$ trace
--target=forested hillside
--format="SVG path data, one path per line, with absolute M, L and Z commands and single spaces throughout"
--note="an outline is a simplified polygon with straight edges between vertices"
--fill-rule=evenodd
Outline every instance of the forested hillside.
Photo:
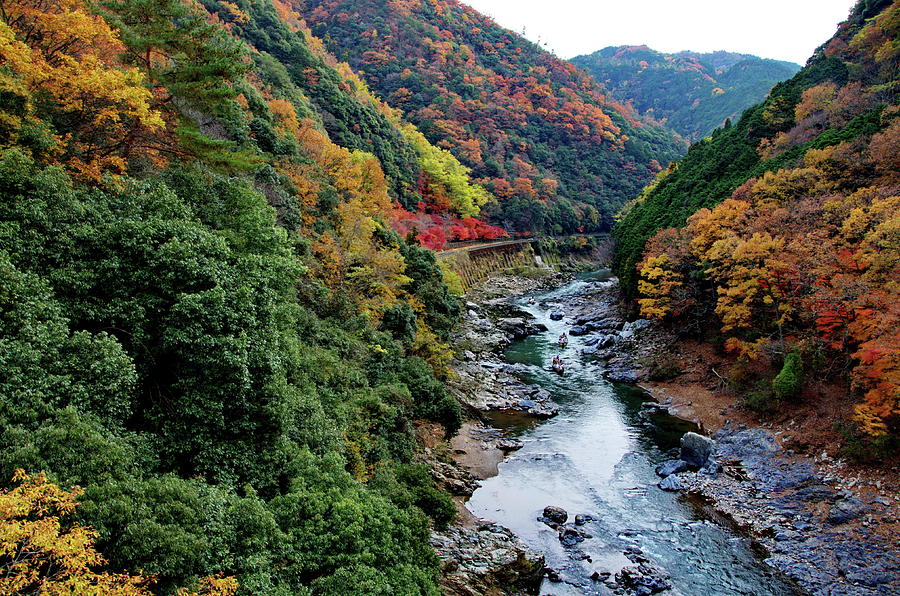
M 44 593 L 203 594 L 437 594 L 438 563 L 427 541 L 431 525 L 447 524 L 454 511 L 447 495 L 436 490 L 426 468 L 414 464 L 413 420 L 435 421 L 451 432 L 461 421 L 458 406 L 444 391 L 446 339 L 460 308 L 432 254 L 418 244 L 438 234 L 501 234 L 473 218 L 490 195 L 468 179 L 466 168 L 367 92 L 365 85 L 327 53 L 283 3 L 168 0 L 0 0 L 0 489 L 0 593 Z
M 607 229 L 620 205 L 635 196 L 654 173 L 683 152 L 683 145 L 667 130 L 645 122 L 632 110 L 605 96 L 603 89 L 582 72 L 455 0 L 393 0 L 379 3 L 355 0 L 291 0 L 290 4 L 299 10 L 302 5 L 312 30 L 336 56 L 358 70 L 378 96 L 403 111 L 431 142 L 450 150 L 499 201 L 489 209 L 489 216 L 513 229 L 556 233 Z
M 639 113 L 657 120 L 686 138 L 696 142 L 730 119 L 736 120 L 745 109 L 763 100 L 774 85 L 795 75 L 801 67 L 793 63 L 722 51 L 710 53 L 681 52 L 669 55 L 651 49 L 646 46 L 606 47 L 590 55 L 578 56 L 569 61 L 589 73 L 606 88 L 612 97 L 622 102 L 630 102 Z
M 642 314 L 672 321 L 680 329 L 694 333 L 719 328 L 713 339 L 743 362 L 729 382 L 744 389 L 748 404 L 764 412 L 792 407 L 809 382 L 843 384 L 843 401 L 853 424 L 843 430 L 860 431 L 886 452 L 900 432 L 900 201 L 900 92 L 900 1 L 865 0 L 857 3 L 849 18 L 793 79 L 777 85 L 765 102 L 748 110 L 735 125 L 717 130 L 711 137 L 693 145 L 685 158 L 660 175 L 625 212 L 614 233 L 620 241 L 616 265 L 628 291 L 638 293 Z M 868 448 L 857 453 L 871 457 L 879 452 Z M 809 399 L 817 399 L 814 388 L 807 387 Z M 746 384 L 759 375 L 758 384 Z

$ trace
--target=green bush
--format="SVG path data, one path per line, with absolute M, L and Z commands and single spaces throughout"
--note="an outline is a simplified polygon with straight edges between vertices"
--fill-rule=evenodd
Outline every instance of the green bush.
M 791 351 L 786 357 L 781 370 L 772 382 L 773 395 L 778 400 L 784 401 L 795 397 L 798 393 L 802 385 L 803 379 L 803 362 L 800 354 L 795 351 Z

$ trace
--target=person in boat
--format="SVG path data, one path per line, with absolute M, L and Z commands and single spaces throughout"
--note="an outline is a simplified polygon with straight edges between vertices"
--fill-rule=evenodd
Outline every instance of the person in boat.
M 563 367 L 563 362 L 561 358 L 557 355 L 558 356 L 554 356 L 552 363 L 552 367 L 555 369 L 562 369 Z
M 568 340 L 568 335 L 564 332 L 562 333 L 561 333 L 558 339 L 559 343 L 562 344 L 567 344 Z
M 530 297 L 528 302 L 533 305 L 534 304 L 536 303 L 536 299 L 534 297 Z

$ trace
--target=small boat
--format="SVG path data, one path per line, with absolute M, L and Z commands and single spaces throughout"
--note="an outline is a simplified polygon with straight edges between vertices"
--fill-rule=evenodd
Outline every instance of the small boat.
M 562 360 L 558 357 L 554 357 L 551 366 L 551 370 L 559 374 L 564 374 L 564 364 Z
M 564 334 L 558 338 L 558 343 L 560 347 L 566 347 L 568 343 L 568 337 Z

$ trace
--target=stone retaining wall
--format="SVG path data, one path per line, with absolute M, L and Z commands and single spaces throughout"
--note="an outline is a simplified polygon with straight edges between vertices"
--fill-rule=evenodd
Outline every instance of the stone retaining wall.
M 448 264 L 462 279 L 464 290 L 468 290 L 483 281 L 491 274 L 519 267 L 538 267 L 542 266 L 535 260 L 535 253 L 529 243 L 492 247 L 485 247 L 484 249 L 445 253 L 438 253 L 438 259 Z

